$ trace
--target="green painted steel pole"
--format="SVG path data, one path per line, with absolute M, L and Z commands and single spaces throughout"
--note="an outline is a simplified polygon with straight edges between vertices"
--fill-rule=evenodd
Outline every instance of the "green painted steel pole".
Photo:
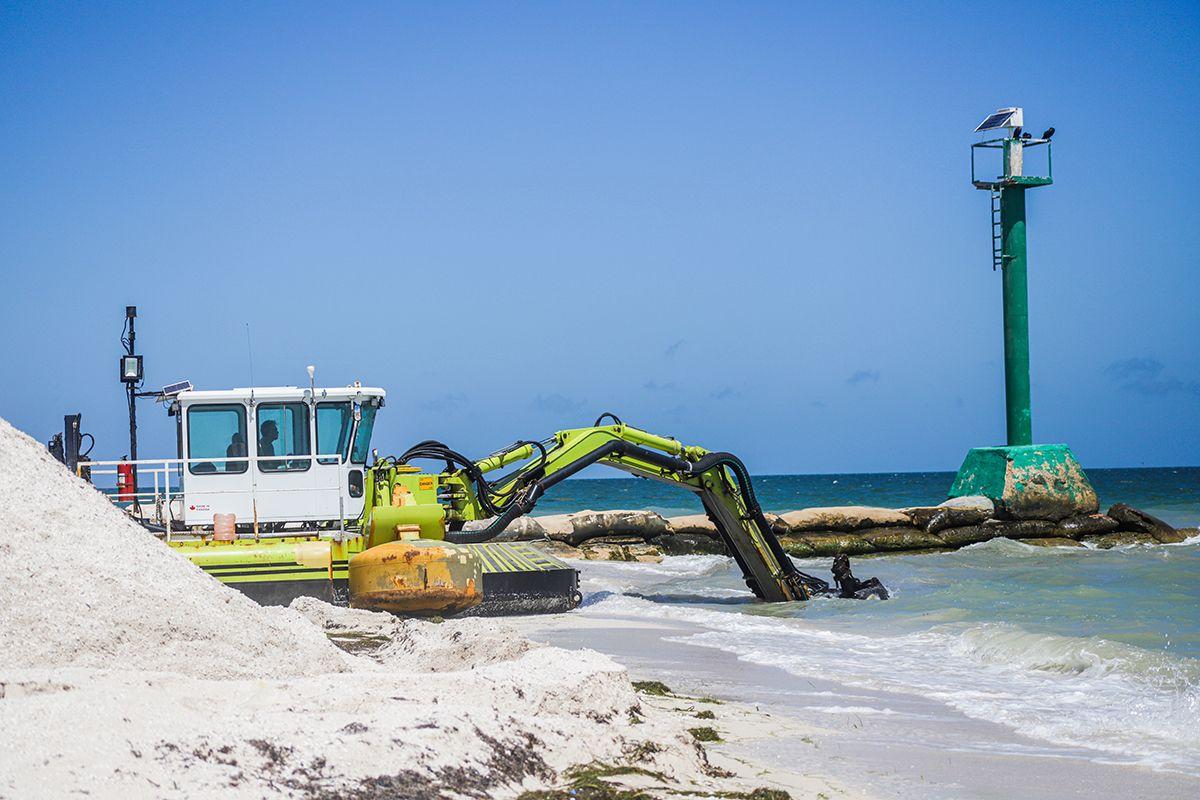
M 1032 444 L 1029 346 L 1025 191 L 1024 187 L 1005 187 L 1001 194 L 1001 215 L 1004 337 L 1007 441 L 1008 446 Z

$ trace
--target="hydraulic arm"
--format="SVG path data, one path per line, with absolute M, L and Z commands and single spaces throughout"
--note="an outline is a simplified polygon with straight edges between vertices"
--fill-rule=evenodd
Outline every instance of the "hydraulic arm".
M 446 469 L 438 478 L 438 501 L 445 509 L 448 541 L 461 544 L 481 543 L 495 537 L 515 519 L 531 511 L 548 489 L 593 464 L 605 464 L 638 476 L 674 484 L 698 495 L 706 512 L 741 569 L 748 586 L 759 598 L 771 602 L 802 600 L 831 590 L 827 582 L 797 570 L 782 548 L 757 502 L 747 468 L 731 453 L 711 452 L 629 426 L 607 413 L 591 427 L 561 431 L 545 441 L 520 441 L 479 461 L 472 461 L 437 441 L 420 442 L 395 460 L 401 466 L 419 458 L 445 461 Z M 465 520 L 492 519 L 485 528 L 468 532 L 461 529 Z M 511 471 L 489 481 L 487 474 L 512 467 Z

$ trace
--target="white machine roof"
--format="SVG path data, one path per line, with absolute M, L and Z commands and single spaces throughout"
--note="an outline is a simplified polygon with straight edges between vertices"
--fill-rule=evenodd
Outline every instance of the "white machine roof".
M 306 387 L 286 386 L 282 387 L 248 387 L 225 390 L 190 390 L 178 393 L 175 397 L 183 406 L 200 402 L 247 402 L 252 396 L 255 402 L 299 401 L 304 399 L 310 390 Z M 377 387 L 367 387 L 350 386 L 346 387 L 316 387 L 315 392 L 316 401 L 363 400 L 374 397 L 382 398 L 386 396 L 385 390 Z

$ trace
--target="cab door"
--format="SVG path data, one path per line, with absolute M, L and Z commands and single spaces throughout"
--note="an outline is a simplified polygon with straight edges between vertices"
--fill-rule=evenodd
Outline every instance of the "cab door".
M 354 423 L 354 407 L 350 400 L 320 401 L 315 403 L 316 455 L 316 499 L 319 519 L 337 519 L 340 512 L 344 519 L 356 518 L 362 510 L 361 473 L 359 468 L 357 502 L 352 490 L 355 481 L 349 461 Z
M 212 525 L 214 513 L 234 513 L 239 523 L 252 521 L 251 493 L 253 474 L 248 459 L 247 445 L 249 425 L 247 407 L 239 402 L 190 404 L 181 410 L 183 416 L 179 428 L 181 456 L 185 459 L 184 474 L 183 520 L 186 525 Z
M 309 402 L 297 401 L 259 402 L 253 409 L 254 428 L 256 435 L 254 452 L 257 457 L 253 469 L 255 515 L 260 522 L 305 521 L 315 519 L 316 497 L 320 487 L 320 474 L 315 468 L 315 460 L 312 456 L 312 435 Z

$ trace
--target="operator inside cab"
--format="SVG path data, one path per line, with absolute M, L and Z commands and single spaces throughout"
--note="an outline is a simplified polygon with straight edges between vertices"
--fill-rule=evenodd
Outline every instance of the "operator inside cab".
M 272 420 L 267 420 L 260 425 L 260 436 L 257 443 L 257 456 L 275 456 L 274 442 L 279 438 L 278 428 L 276 422 Z M 284 467 L 284 461 L 262 461 L 258 463 L 261 469 L 280 469 Z
M 240 432 L 233 432 L 230 443 L 226 449 L 226 457 L 232 459 L 244 458 L 248 455 L 244 435 Z M 246 465 L 245 462 L 233 461 L 235 462 L 226 462 L 224 468 L 225 472 L 235 472 L 244 470 Z

